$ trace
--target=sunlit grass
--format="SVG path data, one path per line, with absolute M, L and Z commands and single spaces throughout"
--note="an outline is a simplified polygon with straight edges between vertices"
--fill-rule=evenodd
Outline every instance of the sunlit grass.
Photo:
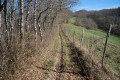
M 76 17 L 74 17 L 70 19 L 70 22 L 74 24 L 76 20 Z
M 100 55 L 96 57 L 99 57 L 101 60 L 104 48 L 104 46 L 106 38 L 107 33 L 104 31 L 100 29 L 94 30 L 92 30 L 84 29 L 84 39 L 83 46 L 87 47 L 89 50 L 89 47 L 93 41 L 97 39 L 101 38 L 103 39 L 98 40 L 95 44 L 93 44 L 94 53 L 97 55 Z M 107 57 L 104 59 L 107 61 L 104 61 L 112 67 L 119 72 L 120 63 L 119 65 L 118 62 L 119 55 L 120 49 L 119 51 L 120 47 L 120 37 L 116 36 L 111 34 L 109 40 L 107 49 L 106 54 Z M 70 23 L 71 24 L 64 24 L 63 27 L 65 27 L 67 32 L 68 32 L 71 37 L 73 37 L 74 32 L 75 30 L 75 39 L 79 41 L 80 42 L 81 42 L 82 34 L 83 27 L 77 26 L 74 25 Z M 104 38 L 102 38 L 103 36 Z

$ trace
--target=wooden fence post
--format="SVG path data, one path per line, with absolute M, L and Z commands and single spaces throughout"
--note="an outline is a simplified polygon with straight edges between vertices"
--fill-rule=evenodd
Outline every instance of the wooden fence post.
M 83 45 L 83 43 L 84 33 L 84 29 L 83 27 L 82 35 L 81 44 L 81 49 Z
M 113 25 L 111 24 L 110 23 L 109 31 L 107 33 L 105 45 L 103 54 L 102 61 L 102 68 L 104 68 L 104 60 L 106 51 L 109 38 L 111 30 Z
M 73 43 L 75 43 L 75 32 L 74 30 L 73 37 Z

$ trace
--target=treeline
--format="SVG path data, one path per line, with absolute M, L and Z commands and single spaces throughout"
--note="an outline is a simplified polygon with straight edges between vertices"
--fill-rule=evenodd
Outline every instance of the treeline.
M 84 17 L 79 17 L 81 18 L 77 18 L 75 23 L 74 24 L 78 26 L 85 27 L 86 29 L 90 29 L 95 30 L 97 29 L 97 25 L 93 19 Z
M 106 31 L 108 31 L 108 30 L 110 26 L 110 24 L 114 24 L 116 26 L 112 27 L 112 29 L 111 33 L 115 34 L 116 35 L 120 36 L 120 6 L 119 8 L 111 9 L 106 9 L 98 11 L 89 11 L 83 10 L 76 12 L 74 16 L 77 17 L 81 17 L 79 18 L 83 17 L 81 18 L 85 17 L 83 18 L 89 18 L 93 20 L 94 20 L 98 27 Z
M 45 43 L 50 40 L 50 36 L 51 38 L 54 36 L 56 27 L 55 28 L 55 23 L 60 22 L 64 22 L 63 16 L 62 12 L 67 12 L 70 10 L 66 9 L 74 5 L 78 0 L 0 0 L 0 80 L 2 79 L 5 80 L 15 80 L 15 75 L 17 75 L 16 71 L 19 72 L 18 70 L 21 70 L 20 65 L 21 67 L 20 63 L 23 63 L 25 60 L 26 59 L 33 54 L 35 55 L 38 51 L 38 47 L 42 44 L 44 44 L 41 46 L 48 45 Z M 62 14 L 62 18 L 61 16 Z M 60 19 L 61 18 L 63 19 Z

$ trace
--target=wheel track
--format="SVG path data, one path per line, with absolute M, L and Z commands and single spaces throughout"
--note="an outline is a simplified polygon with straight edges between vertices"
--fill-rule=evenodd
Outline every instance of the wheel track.
M 54 74 L 56 75 L 52 76 L 53 77 L 49 80 L 86 80 L 83 78 L 83 74 L 80 73 L 80 69 L 81 70 L 79 66 L 78 67 L 79 63 L 75 61 L 73 61 L 73 57 L 69 56 L 74 54 L 75 57 L 74 58 L 78 59 L 78 57 L 76 57 L 76 53 L 77 53 L 76 49 L 74 50 L 73 50 L 75 47 L 68 38 L 62 30 L 60 26 L 59 31 L 59 47 L 60 45 L 59 49 L 59 53 L 57 57 L 58 60 L 57 61 L 55 64 L 55 70 Z M 64 64 L 63 64 L 65 60 L 63 59 L 64 55 L 67 55 L 69 58 L 71 62 L 69 62 L 69 64 Z M 63 51 L 65 50 L 68 49 L 68 52 Z M 67 76 L 68 78 L 67 79 L 63 77 Z M 66 66 L 66 65 L 67 65 L 67 69 Z
M 65 55 L 69 56 L 69 54 L 71 50 L 70 46 L 68 44 L 69 42 L 72 43 L 69 41 L 68 40 L 67 36 L 65 36 L 65 34 L 63 32 L 61 26 L 59 30 L 60 43 L 59 54 L 59 58 L 58 56 L 59 61 L 57 66 L 56 69 L 58 72 L 56 80 L 67 80 L 65 79 L 64 79 L 65 75 L 70 78 L 68 80 L 74 80 L 75 78 L 79 80 L 84 80 L 80 77 L 82 76 L 78 73 L 80 72 L 74 72 L 74 71 L 74 67 L 72 67 L 73 69 L 71 70 L 65 70 L 66 67 L 64 66 L 66 66 L 70 67 L 75 65 L 73 63 L 71 66 L 67 65 L 68 64 L 62 64 L 66 62 L 63 62 L 66 60 L 63 59 L 64 55 Z M 63 49 L 63 48 L 68 49 L 68 52 L 65 52 Z M 70 56 L 69 58 L 71 60 Z M 73 77 L 74 78 L 71 77 L 72 75 Z M 70 62 L 69 64 L 71 64 Z M 76 65 L 75 67 L 76 68 Z
M 60 80 L 61 75 L 63 70 L 63 56 L 62 52 L 63 52 L 62 39 L 61 33 L 61 29 L 60 27 L 59 32 L 60 43 L 59 54 L 59 58 L 58 56 L 59 62 L 57 64 L 56 69 L 58 73 L 56 79 L 56 80 Z
M 84 59 L 83 54 L 84 56 L 84 51 L 83 50 L 79 50 L 78 46 L 77 48 L 76 46 L 72 41 L 68 35 L 65 34 L 67 33 L 63 30 L 62 29 L 63 35 L 68 39 L 66 40 L 70 41 L 70 45 L 69 43 L 70 47 L 70 50 L 73 55 L 74 53 L 74 58 L 73 59 L 75 63 L 78 63 L 76 65 L 79 67 L 80 71 L 78 71 L 79 75 L 82 75 L 80 76 L 84 77 L 85 80 L 93 80 L 93 77 L 91 77 L 91 68 L 87 66 L 87 63 L 89 63 L 85 61 L 88 61 Z M 72 59 L 72 58 L 71 57 L 71 59 Z M 90 61 L 90 63 L 91 63 L 91 62 Z M 82 78 L 82 80 L 83 80 L 83 79 Z

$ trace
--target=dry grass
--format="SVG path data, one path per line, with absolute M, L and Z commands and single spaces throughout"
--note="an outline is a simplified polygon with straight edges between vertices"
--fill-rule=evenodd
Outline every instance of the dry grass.
M 85 67 L 83 69 L 84 72 L 82 73 L 85 73 L 86 77 L 86 79 L 91 80 L 103 80 L 107 79 L 112 80 L 117 80 L 119 79 L 114 76 L 117 75 L 114 70 L 110 69 L 107 65 L 104 70 L 101 68 L 101 64 L 100 59 L 96 57 L 97 56 L 91 53 L 89 53 L 89 50 L 85 47 L 83 46 L 81 49 L 80 44 L 76 39 L 76 42 L 74 44 L 72 43 L 74 45 L 74 49 L 76 49 L 76 55 L 77 53 L 76 57 L 77 56 L 76 58 L 78 58 L 78 62 L 80 62 L 80 66 L 81 66 Z M 63 31 L 66 36 L 67 37 L 68 37 L 71 42 L 73 41 L 71 37 L 69 35 L 65 30 L 64 28 Z
M 41 40 L 39 36 L 38 37 L 37 47 L 36 49 L 35 37 L 35 33 L 33 32 L 29 33 L 25 33 L 24 40 L 23 38 L 24 43 L 24 47 L 21 43 L 18 35 L 17 34 L 15 35 L 14 36 L 11 42 L 11 44 L 9 44 L 9 48 L 6 48 L 6 44 L 4 47 L 5 47 L 4 51 L 0 51 L 1 53 L 0 57 L 1 55 L 0 62 L 1 62 L 0 67 L 0 80 L 21 80 L 22 78 L 23 80 L 27 77 L 23 77 L 28 74 L 25 73 L 25 71 L 28 72 L 26 71 L 32 70 L 36 72 L 38 70 L 32 66 L 39 65 L 45 64 L 44 63 L 45 58 L 48 58 L 46 57 L 48 56 L 52 56 L 47 54 L 48 53 L 50 52 L 44 52 L 44 51 L 48 51 L 45 49 L 47 49 L 49 44 L 55 40 L 54 38 L 57 33 L 57 27 L 55 27 L 55 28 L 51 30 L 53 31 L 48 31 L 45 33 L 44 34 L 44 41 L 42 44 L 40 40 Z M 46 56 L 45 56 L 44 57 L 44 53 L 46 53 L 45 55 L 48 55 Z M 53 48 L 53 46 L 50 47 Z M 52 55 L 56 56 L 53 54 L 52 54 Z M 31 74 L 30 71 L 29 74 Z

